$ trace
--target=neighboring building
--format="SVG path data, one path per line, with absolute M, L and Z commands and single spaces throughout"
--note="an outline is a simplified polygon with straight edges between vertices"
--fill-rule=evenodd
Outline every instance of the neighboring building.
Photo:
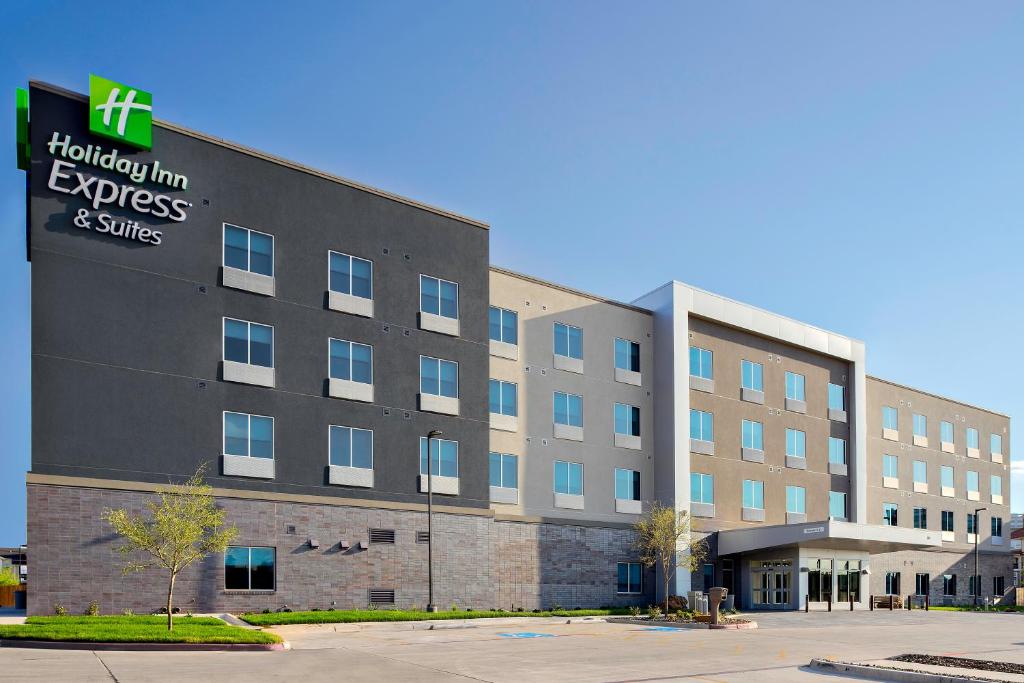
M 0 569 L 7 568 L 12 568 L 14 572 L 18 575 L 22 584 L 27 583 L 27 549 L 25 545 L 18 547 L 0 547 Z
M 865 602 L 870 593 L 929 591 L 933 601 L 968 599 L 968 510 L 988 507 L 979 529 L 983 597 L 1001 596 L 1012 579 L 1012 563 L 999 520 L 1009 523 L 1009 418 L 866 376 L 865 344 L 673 281 L 628 305 L 490 266 L 487 225 L 169 124 L 154 122 L 150 152 L 91 134 L 86 98 L 46 84 L 31 83 L 28 255 L 32 263 L 33 454 L 28 486 L 28 534 L 34 571 L 28 613 L 47 614 L 58 601 L 74 613 L 98 599 L 104 612 L 148 611 L 162 604 L 159 582 L 141 574 L 123 577 L 103 509 L 142 506 L 160 485 L 186 478 L 201 465 L 239 535 L 234 547 L 184 572 L 176 588 L 182 606 L 199 611 L 427 604 L 426 462 L 433 463 L 435 603 L 504 609 L 650 603 L 660 582 L 638 562 L 631 525 L 653 500 L 690 512 L 713 551 L 697 577 L 678 571 L 672 592 L 725 584 L 745 608 L 797 608 L 805 599 Z

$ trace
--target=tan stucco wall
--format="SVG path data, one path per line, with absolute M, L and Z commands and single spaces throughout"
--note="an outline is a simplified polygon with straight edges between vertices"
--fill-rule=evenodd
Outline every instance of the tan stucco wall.
M 496 513 L 631 524 L 637 516 L 615 512 L 614 471 L 616 467 L 641 471 L 641 497 L 647 501 L 653 496 L 652 463 L 654 437 L 652 393 L 653 366 L 652 317 L 649 313 L 494 269 L 490 273 L 491 304 L 518 312 L 519 360 L 490 356 L 491 378 L 518 383 L 519 401 L 518 432 L 490 431 L 491 450 L 519 455 L 519 505 L 491 504 Z M 584 511 L 554 508 L 553 464 L 556 459 L 584 464 Z M 553 437 L 553 394 L 557 390 L 583 396 L 584 441 L 578 443 Z M 553 325 L 557 321 L 583 328 L 583 374 L 553 369 Z M 613 406 L 617 402 L 640 407 L 642 450 L 632 450 L 614 447 Z M 614 341 L 617 336 L 640 343 L 642 387 L 614 381 Z

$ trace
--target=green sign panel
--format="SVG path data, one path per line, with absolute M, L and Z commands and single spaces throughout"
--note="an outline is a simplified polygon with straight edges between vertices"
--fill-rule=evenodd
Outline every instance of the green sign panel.
M 89 117 L 89 126 L 92 133 L 114 139 L 139 148 L 149 150 L 152 146 L 152 94 L 123 84 L 90 74 Z
M 28 91 L 22 88 L 16 88 L 16 141 L 17 169 L 29 171 L 31 156 L 29 138 L 29 118 L 28 114 L 29 100 Z

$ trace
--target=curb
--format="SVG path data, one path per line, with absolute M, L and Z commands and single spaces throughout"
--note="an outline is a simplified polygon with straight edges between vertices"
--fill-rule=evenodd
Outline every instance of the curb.
M 834 673 L 839 673 L 868 680 L 901 683 L 979 683 L 979 681 L 996 680 L 991 679 L 944 674 L 869 666 L 818 659 L 812 659 L 808 667 L 821 672 Z
M 0 648 L 10 648 L 111 651 L 160 651 L 164 652 L 191 651 L 233 651 L 237 652 L 280 651 L 291 650 L 289 642 L 263 644 L 259 643 L 204 643 L 116 642 L 53 641 L 4 639 L 0 642 Z

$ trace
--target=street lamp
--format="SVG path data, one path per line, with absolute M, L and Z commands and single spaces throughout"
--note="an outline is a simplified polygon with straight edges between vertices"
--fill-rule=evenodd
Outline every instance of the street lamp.
M 980 524 L 979 513 L 988 509 L 985 507 L 974 509 L 975 543 L 974 541 L 975 569 L 973 582 L 974 584 L 974 590 L 973 603 L 976 608 L 978 604 L 978 599 L 981 591 L 979 569 L 979 550 L 978 541 L 980 533 Z
M 438 612 L 437 607 L 434 603 L 433 588 L 433 576 L 432 553 L 433 536 L 432 531 L 432 441 L 436 438 L 442 436 L 443 432 L 435 429 L 428 432 L 427 437 L 427 447 L 428 507 L 428 600 L 426 608 L 426 612 Z

